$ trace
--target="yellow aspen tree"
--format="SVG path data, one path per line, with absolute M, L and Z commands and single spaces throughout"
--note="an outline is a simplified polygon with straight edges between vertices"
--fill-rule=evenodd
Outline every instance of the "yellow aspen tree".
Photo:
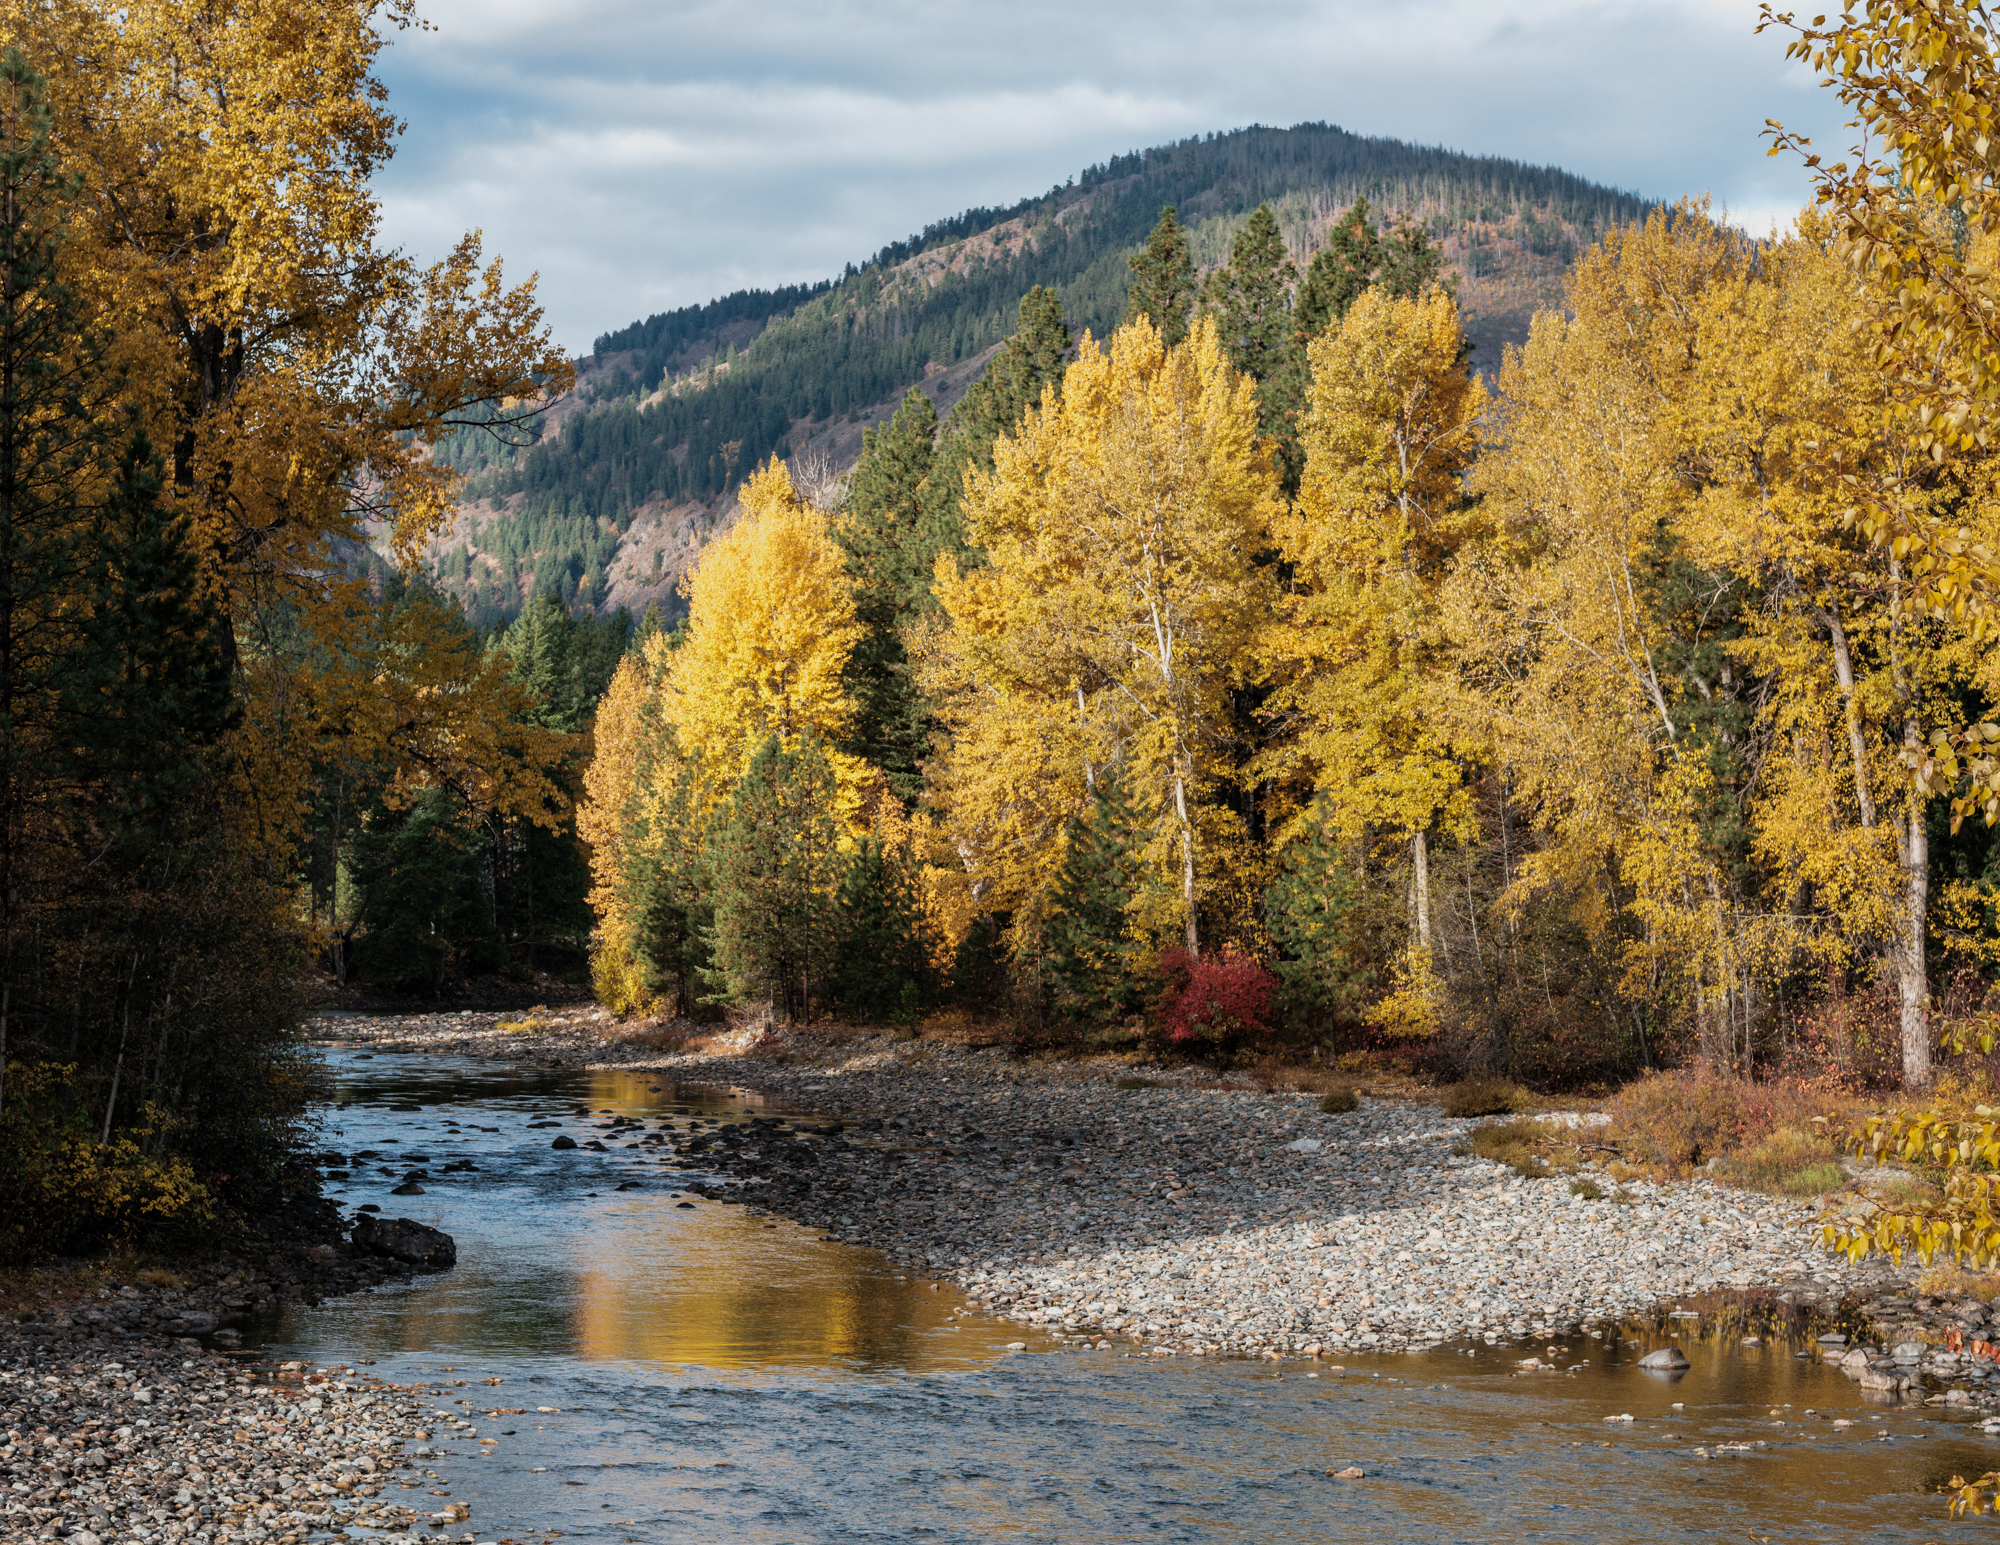
M 378 642 L 340 585 L 338 542 L 386 536 L 406 567 L 451 516 L 459 479 L 430 449 L 444 435 L 473 424 L 510 438 L 573 374 L 543 323 L 532 283 L 509 285 L 473 232 L 429 267 L 381 246 L 373 177 L 392 152 L 399 127 L 373 70 L 390 33 L 415 21 L 409 0 L 269 0 L 1 3 L 0 39 L 46 74 L 57 155 L 78 190 L 60 265 L 124 373 L 119 410 L 137 408 L 167 463 L 167 499 L 190 523 L 206 586 L 226 621 L 222 640 L 243 673 L 246 714 L 237 737 L 244 815 L 302 809 L 313 756 L 297 706 L 321 689 L 301 676 L 298 652 L 268 646 L 264 616 L 279 606 L 328 654 L 369 662 Z M 509 705 L 491 692 L 498 677 L 473 672 L 442 697 L 470 723 L 502 721 Z M 281 850 L 294 833 L 267 819 L 260 831 Z M 393 728 L 395 716 L 357 714 L 349 725 Z M 409 735 L 373 749 L 394 758 Z
M 1201 897 L 1238 832 L 1212 797 L 1220 777 L 1235 770 L 1227 693 L 1245 678 L 1251 641 L 1272 597 L 1258 558 L 1279 508 L 1277 478 L 1257 431 L 1253 385 L 1230 369 L 1209 320 L 1171 349 L 1144 319 L 1120 328 L 1107 348 L 1086 335 L 1057 400 L 1051 392 L 996 449 L 993 474 L 971 473 L 964 509 L 969 542 L 987 552 L 987 564 L 966 574 L 941 558 L 935 588 L 951 626 L 933 634 L 926 685 L 939 696 L 952 739 L 939 790 L 967 868 L 999 906 L 1031 915 L 1061 862 L 1062 833 L 1098 771 L 1113 760 L 1151 830 L 1144 851 L 1188 952 L 1199 953 Z
M 743 514 L 733 528 L 707 545 L 686 585 L 690 608 L 683 644 L 665 656 L 663 715 L 714 797 L 726 797 L 765 741 L 775 735 L 789 750 L 807 736 L 831 746 L 846 736 L 855 708 L 842 676 L 861 633 L 841 552 L 832 538 L 826 517 L 799 499 L 784 463 L 774 459 L 746 480 L 739 494 Z M 858 790 L 867 773 L 855 758 L 831 752 L 843 787 Z
M 1626 1000 L 1642 1013 L 1672 1000 L 1691 976 L 1698 1022 L 1719 1025 L 1709 998 L 1722 978 L 1716 955 L 1726 945 L 1725 886 L 1697 817 L 1713 792 L 1709 758 L 1683 755 L 1682 697 L 1701 676 L 1672 667 L 1672 654 L 1707 637 L 1675 638 L 1656 599 L 1655 575 L 1678 541 L 1693 490 L 1684 475 L 1687 446 L 1678 424 L 1694 367 L 1700 297 L 1744 270 L 1746 246 L 1689 206 L 1612 235 L 1578 261 L 1569 285 L 1570 314 L 1538 314 L 1525 347 L 1507 351 L 1472 486 L 1483 498 L 1480 540 L 1464 544 L 1442 596 L 1459 685 L 1440 706 L 1487 743 L 1543 839 L 1516 867 L 1505 905 L 1564 906 L 1592 946 L 1623 966 Z
M 1466 365 L 1455 300 L 1440 289 L 1401 299 L 1378 289 L 1363 293 L 1337 327 L 1311 342 L 1309 408 L 1303 435 L 1306 465 L 1298 502 L 1275 523 L 1278 551 L 1292 569 L 1291 590 L 1259 646 L 1273 689 L 1267 708 L 1280 733 L 1258 764 L 1263 775 L 1283 783 L 1306 784 L 1343 838 L 1381 827 L 1401 833 L 1412 849 L 1414 942 L 1421 952 L 1432 947 L 1427 843 L 1434 829 L 1465 830 L 1470 817 L 1460 769 L 1466 754 L 1437 710 L 1440 682 L 1449 670 L 1447 642 L 1437 616 L 1437 590 L 1470 523 L 1462 481 L 1475 449 L 1484 393 Z
M 1929 832 L 1933 804 L 1943 791 L 1939 747 L 1961 741 L 1981 690 L 1988 650 L 1971 630 L 1940 625 L 1928 615 L 1906 563 L 1854 529 L 1854 501 L 1895 486 L 1904 508 L 1928 517 L 1944 510 L 1969 541 L 1996 542 L 1995 507 L 1977 462 L 1960 457 L 1943 470 L 1898 430 L 1903 388 L 1874 368 L 1867 342 L 1873 299 L 1833 249 L 1827 221 L 1808 211 L 1795 238 L 1768 245 L 1755 269 L 1706 294 L 1685 432 L 1702 487 L 1688 514 L 1689 545 L 1709 564 L 1743 574 L 1766 598 L 1737 653 L 1770 679 L 1772 730 L 1779 746 L 1756 811 L 1759 851 L 1775 872 L 1812 891 L 1843 956 L 1857 943 L 1881 940 L 1897 983 L 1904 1083 L 1918 1089 L 1931 1081 L 1928 950 L 1933 898 Z

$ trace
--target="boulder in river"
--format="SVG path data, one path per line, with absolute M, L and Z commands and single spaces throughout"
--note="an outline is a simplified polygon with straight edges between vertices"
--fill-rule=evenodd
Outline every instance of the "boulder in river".
M 1684 1370 L 1690 1366 L 1689 1360 L 1679 1348 L 1664 1347 L 1647 1354 L 1638 1362 L 1641 1368 L 1659 1371 L 1675 1371 Z
M 441 1270 L 456 1264 L 456 1243 L 449 1234 L 405 1218 L 391 1219 L 370 1216 L 357 1219 L 350 1237 L 355 1248 L 369 1254 L 389 1257 L 429 1270 Z
M 556 1150 L 568 1150 L 575 1149 L 577 1145 L 574 1139 L 566 1135 L 560 1135 L 553 1140 L 551 1147 Z

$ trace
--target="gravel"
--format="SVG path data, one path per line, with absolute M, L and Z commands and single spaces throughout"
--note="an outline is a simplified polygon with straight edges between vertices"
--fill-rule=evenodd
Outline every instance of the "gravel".
M 463 1419 L 437 1410 L 425 1385 L 398 1386 L 343 1366 L 257 1365 L 188 1340 L 141 1332 L 108 1343 L 96 1326 L 0 1325 L 0 1540 L 67 1539 L 69 1545 L 108 1545 L 112 1541 L 268 1542 L 291 1545 L 325 1529 L 377 1529 L 405 1539 L 440 1539 L 469 1513 L 422 1463 L 434 1427 L 464 1428 Z
M 844 1042 L 752 1031 L 712 1039 L 706 1052 L 664 1050 L 626 1039 L 598 1010 L 538 1016 L 534 1030 L 500 1031 L 492 1014 L 322 1020 L 316 1034 L 399 1049 L 482 1053 L 553 1066 L 628 1067 L 683 1081 L 746 1087 L 838 1121 L 703 1138 L 656 1135 L 634 1165 L 669 1164 L 725 1177 L 696 1191 L 773 1210 L 956 1284 L 986 1310 L 1060 1337 L 1117 1339 L 1163 1353 L 1286 1356 L 1415 1349 L 1459 1338 L 1515 1339 L 1617 1318 L 1710 1289 L 1782 1286 L 1793 1301 L 1832 1303 L 1882 1289 L 1888 1269 L 1827 1256 L 1815 1241 L 1814 1210 L 1697 1180 L 1665 1185 L 1597 1178 L 1606 1199 L 1574 1195 L 1563 1179 L 1526 1179 L 1461 1149 L 1470 1126 L 1419 1100 L 1364 1097 L 1354 1113 L 1322 1114 L 1317 1096 L 1210 1087 L 1189 1071 L 1137 1070 L 1127 1059 L 1021 1060 L 1005 1050 L 878 1038 Z

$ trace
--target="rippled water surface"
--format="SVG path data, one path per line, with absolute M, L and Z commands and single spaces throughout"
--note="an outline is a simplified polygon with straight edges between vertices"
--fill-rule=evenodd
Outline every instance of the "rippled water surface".
M 675 1195 L 678 1172 L 599 1129 L 611 1112 L 663 1120 L 735 1120 L 777 1109 L 721 1090 L 675 1089 L 639 1075 L 528 1073 L 493 1062 L 332 1050 L 339 1091 L 329 1144 L 385 1156 L 346 1187 L 344 1200 L 445 1227 L 458 1241 L 455 1271 L 281 1315 L 249 1329 L 268 1355 L 373 1363 L 394 1381 L 425 1380 L 499 1443 L 483 1458 L 473 1437 L 437 1441 L 439 1470 L 482 1541 L 553 1531 L 581 1541 L 1193 1541 L 1852 1541 L 1984 1538 L 1993 1523 L 1947 1521 L 1938 1486 L 2000 1464 L 2000 1444 L 1943 1412 L 1866 1404 L 1853 1384 L 1790 1345 L 1684 1335 L 1693 1368 L 1672 1381 L 1631 1366 L 1667 1333 L 1649 1324 L 1614 1338 L 1355 1360 L 1308 1378 L 1304 1367 L 1066 1352 L 1014 1326 L 973 1316 L 950 1290 L 902 1278 L 876 1257 L 750 1210 Z M 421 1197 L 388 1195 L 416 1154 L 433 1176 Z M 1568 1374 L 1517 1374 L 1515 1360 L 1553 1348 Z M 605 1140 L 608 1152 L 551 1150 L 556 1131 Z M 1766 1446 L 1706 1460 L 1694 1452 L 1726 1442 Z M 479 1170 L 443 1177 L 441 1165 L 464 1157 Z

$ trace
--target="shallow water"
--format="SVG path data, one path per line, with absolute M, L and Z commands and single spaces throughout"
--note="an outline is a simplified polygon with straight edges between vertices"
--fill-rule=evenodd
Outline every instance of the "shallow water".
M 1667 1322 L 1628 1325 L 1618 1337 L 1347 1360 L 1345 1372 L 1233 1362 L 1056 1351 L 1054 1341 L 969 1313 L 954 1293 L 901 1277 L 877 1257 L 751 1210 L 674 1195 L 680 1172 L 596 1129 L 609 1114 L 726 1121 L 780 1110 L 756 1099 L 662 1085 L 640 1074 L 526 1072 L 483 1060 L 336 1051 L 328 1146 L 385 1156 L 335 1194 L 448 1229 L 460 1248 L 454 1271 L 277 1315 L 245 1330 L 265 1355 L 325 1363 L 365 1360 L 397 1383 L 422 1379 L 499 1445 L 481 1458 L 475 1436 L 435 1440 L 437 1470 L 480 1541 L 558 1532 L 572 1540 L 804 1545 L 821 1541 L 1743 1541 L 1941 1540 L 1995 1526 L 1946 1520 L 1940 1485 L 2000 1465 L 2000 1443 L 1939 1410 L 1867 1404 L 1855 1385 L 1781 1338 L 1747 1348 L 1729 1315 L 1678 1326 L 1693 1367 L 1672 1380 L 1632 1366 L 1671 1333 Z M 411 1159 L 425 1156 L 425 1196 L 389 1196 Z M 556 1131 L 604 1138 L 609 1152 L 551 1150 Z M 1575 1372 L 1519 1374 L 1529 1354 Z M 479 1171 L 441 1176 L 441 1164 L 463 1157 Z M 1729 1442 L 1766 1446 L 1701 1458 Z

